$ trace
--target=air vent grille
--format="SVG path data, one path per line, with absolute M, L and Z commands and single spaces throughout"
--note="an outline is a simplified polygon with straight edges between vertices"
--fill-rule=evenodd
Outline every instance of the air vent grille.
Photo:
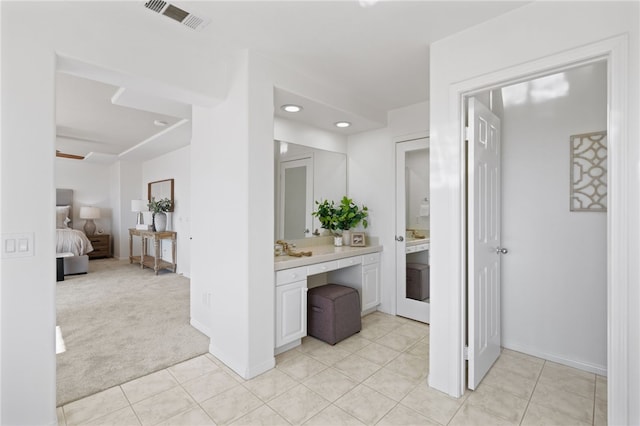
M 150 0 L 145 3 L 145 7 L 150 10 L 168 17 L 194 30 L 199 30 L 206 26 L 209 22 L 209 20 L 205 19 L 162 0 Z

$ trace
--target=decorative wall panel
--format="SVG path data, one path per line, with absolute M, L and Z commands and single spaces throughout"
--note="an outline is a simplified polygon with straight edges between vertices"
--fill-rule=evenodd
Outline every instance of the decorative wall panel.
M 602 131 L 570 136 L 570 155 L 571 159 L 570 180 L 570 211 L 597 211 L 606 212 L 607 208 L 607 138 L 606 131 Z

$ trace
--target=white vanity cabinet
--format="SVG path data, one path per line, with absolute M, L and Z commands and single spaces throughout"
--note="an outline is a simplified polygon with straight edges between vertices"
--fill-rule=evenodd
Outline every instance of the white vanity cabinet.
M 376 308 L 380 304 L 381 298 L 381 284 L 380 280 L 381 276 L 380 271 L 380 253 L 374 253 L 363 256 L 362 276 L 361 307 L 362 313 Z
M 307 280 L 306 267 L 280 271 L 276 272 L 276 324 L 275 343 L 276 347 L 280 347 L 306 336 L 307 312 Z

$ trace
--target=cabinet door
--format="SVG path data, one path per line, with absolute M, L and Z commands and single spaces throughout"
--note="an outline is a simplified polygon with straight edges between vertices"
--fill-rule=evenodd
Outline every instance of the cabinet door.
M 305 280 L 276 287 L 276 333 L 275 339 L 276 348 L 306 336 L 307 312 L 307 284 Z
M 362 266 L 362 312 L 375 307 L 380 304 L 380 267 L 379 263 Z

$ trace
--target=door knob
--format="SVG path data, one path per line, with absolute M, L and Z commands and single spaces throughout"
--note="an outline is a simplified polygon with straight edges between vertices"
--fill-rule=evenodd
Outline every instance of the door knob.
M 497 247 L 496 249 L 496 253 L 499 254 L 506 254 L 508 253 L 508 249 L 504 248 Z
M 396 241 L 400 242 L 404 241 L 404 237 L 402 236 L 397 236 L 395 237 Z

